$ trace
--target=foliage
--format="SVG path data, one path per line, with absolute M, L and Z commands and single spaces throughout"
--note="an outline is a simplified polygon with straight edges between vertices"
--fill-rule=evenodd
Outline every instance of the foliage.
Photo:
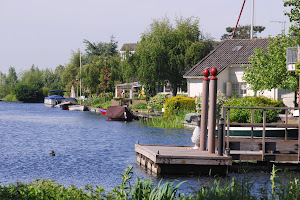
M 139 103 L 135 105 L 134 104 L 133 109 L 147 109 L 147 104 L 143 103 Z
M 42 89 L 35 85 L 29 85 L 22 83 L 21 83 L 17 85 L 15 89 L 15 93 L 16 97 L 19 101 L 32 103 L 37 102 L 43 102 L 44 97 L 43 94 Z
M 149 105 L 153 107 L 161 105 L 165 102 L 167 98 L 167 94 L 159 94 L 155 95 L 153 98 L 152 96 L 148 102 Z
M 9 70 L 9 72 L 7 76 L 4 74 L 0 72 L 0 98 L 2 98 L 10 94 L 11 93 L 13 93 L 14 88 L 18 82 L 18 78 L 14 67 L 10 67 Z
M 176 96 L 177 97 L 168 98 L 165 103 L 165 111 L 164 115 L 169 116 L 167 115 L 177 114 L 179 110 L 195 110 L 195 98 L 184 97 Z
M 202 185 L 189 195 L 184 194 L 179 192 L 179 187 L 186 182 L 181 182 L 174 187 L 174 182 L 167 181 L 164 184 L 162 179 L 156 186 L 151 179 L 143 179 L 137 178 L 132 188 L 130 181 L 132 179 L 133 171 L 133 166 L 129 166 L 126 170 L 124 174 L 121 175 L 122 181 L 120 186 L 115 186 L 113 190 L 106 192 L 103 187 L 86 185 L 82 188 L 78 188 L 73 185 L 66 187 L 52 180 L 37 179 L 29 183 L 19 183 L 6 185 L 0 185 L 0 199 L 65 199 L 86 200 L 105 199 L 110 200 L 115 199 L 119 200 L 128 199 L 135 200 L 139 199 L 158 200 L 166 200 L 173 199 L 190 200 L 194 199 L 201 200 L 208 200 L 212 199 L 221 200 L 238 200 L 243 199 L 247 200 L 266 199 L 300 199 L 300 184 L 298 178 L 294 178 L 291 174 L 285 173 L 280 173 L 279 175 L 280 170 L 273 167 L 270 177 L 270 181 L 266 181 L 265 185 L 269 184 L 270 188 L 261 188 L 259 193 L 253 190 L 254 181 L 251 181 L 246 172 L 241 178 L 232 177 L 231 180 L 223 180 L 219 178 L 215 178 L 213 184 L 207 183 L 209 184 Z
M 109 43 L 101 42 L 93 43 L 85 39 L 83 42 L 86 44 L 86 48 L 85 51 L 86 51 L 88 56 L 113 56 L 117 54 L 118 54 L 117 45 L 118 42 L 116 41 L 114 36 L 112 36 L 110 37 L 110 41 Z
M 216 105 L 217 109 L 220 109 L 226 102 L 228 100 L 226 96 L 220 91 L 222 90 L 218 90 L 217 92 L 217 96 Z M 198 112 L 200 115 L 201 111 L 202 99 L 202 94 L 199 94 L 199 96 L 197 96 L 195 100 L 197 114 Z M 209 106 L 209 101 L 208 104 Z
M 170 83 L 174 97 L 177 92 L 177 87 L 185 85 L 185 79 L 183 79 L 183 75 L 189 67 L 197 62 L 204 56 L 212 49 L 211 43 L 202 36 L 198 25 L 199 21 L 198 19 L 190 18 L 185 19 L 181 18 L 175 20 L 175 28 L 170 22 L 169 18 L 164 18 L 161 20 L 154 20 L 147 31 L 142 34 L 141 42 L 139 44 L 134 55 L 136 63 L 134 65 L 137 69 L 137 73 L 139 80 L 147 91 L 148 95 L 153 96 L 156 90 L 157 84 L 163 84 L 166 80 Z M 199 44 L 204 41 L 203 45 Z
M 300 43 L 300 4 L 299 0 L 285 0 L 284 5 L 284 7 L 290 7 L 290 12 L 286 12 L 285 15 L 287 15 L 289 18 L 290 22 L 294 22 L 294 24 L 290 27 L 290 31 L 293 36 L 296 36 L 297 42 L 299 45 Z
M 2 100 L 5 101 L 13 102 L 17 102 L 18 100 L 15 94 L 9 94 L 5 96 L 5 98 L 4 96 Z
M 270 99 L 266 97 L 253 97 L 247 96 L 247 97 L 235 99 L 230 99 L 223 105 L 226 106 L 247 107 L 286 107 L 283 103 L 282 101 L 278 101 Z M 230 122 L 246 123 L 250 123 L 251 121 L 251 109 L 230 109 Z M 266 110 L 266 119 L 267 123 L 271 122 L 275 122 L 277 119 L 277 115 L 283 112 L 281 111 L 283 110 L 273 110 L 270 109 Z M 263 119 L 263 110 L 261 109 L 255 109 L 254 114 L 254 123 L 262 123 Z
M 298 82 L 297 78 L 293 73 L 286 70 L 286 51 L 287 47 L 296 46 L 295 40 L 291 39 L 290 37 L 283 34 L 279 34 L 274 38 L 269 38 L 268 52 L 264 52 L 263 49 L 256 49 L 254 54 L 250 58 L 251 67 L 244 67 L 244 74 L 243 79 L 250 85 L 250 89 L 257 91 L 270 90 L 274 88 L 292 90 L 296 91 L 298 87 Z
M 251 26 L 249 25 L 245 25 L 243 26 L 239 25 L 236 29 L 234 37 L 234 39 L 248 39 L 250 38 Z M 226 33 L 221 36 L 221 40 L 230 39 L 232 38 L 232 35 L 234 31 L 235 27 L 227 27 L 226 30 L 227 33 Z M 265 27 L 261 26 L 254 26 L 253 29 L 253 38 L 257 38 L 257 33 L 260 33 L 265 30 Z
M 107 92 L 111 87 L 110 76 L 112 75 L 107 71 L 109 70 L 101 69 L 100 74 L 100 78 L 98 79 L 100 83 L 99 82 L 99 87 L 101 92 Z
M 106 108 L 111 105 L 111 99 L 113 98 L 113 94 L 111 93 L 100 93 L 99 95 L 95 94 L 92 94 L 89 100 L 92 106 L 97 108 L 101 107 L 102 108 Z
M 139 121 L 140 124 L 145 124 L 150 127 L 162 128 L 171 129 L 180 129 L 184 128 L 184 123 L 183 125 L 182 119 L 176 116 L 167 116 L 169 117 L 157 118 L 149 118 L 147 119 L 141 118 Z

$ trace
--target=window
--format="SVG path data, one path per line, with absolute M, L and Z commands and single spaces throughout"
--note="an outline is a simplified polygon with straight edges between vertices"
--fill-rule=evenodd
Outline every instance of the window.
M 245 83 L 232 83 L 232 95 L 236 95 L 240 97 L 245 96 L 246 96 L 247 92 L 247 84 Z

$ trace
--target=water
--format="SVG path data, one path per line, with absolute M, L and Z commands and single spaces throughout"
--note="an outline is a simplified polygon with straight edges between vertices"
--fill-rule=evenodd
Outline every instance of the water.
M 37 178 L 42 179 L 53 179 L 66 186 L 73 185 L 80 187 L 86 184 L 102 186 L 107 190 L 112 190 L 114 185 L 120 185 L 121 181 L 121 175 L 129 165 L 134 165 L 134 175 L 143 178 L 152 178 L 156 184 L 160 179 L 176 181 L 188 181 L 181 188 L 181 192 L 190 192 L 189 186 L 196 188 L 205 183 L 213 182 L 214 178 L 210 177 L 186 176 L 182 177 L 174 176 L 156 177 L 148 173 L 142 168 L 136 164 L 136 158 L 134 148 L 134 144 L 138 141 L 142 144 L 179 145 L 192 145 L 191 140 L 192 130 L 186 130 L 151 128 L 141 125 L 137 122 L 127 122 L 108 121 L 105 116 L 89 112 L 67 111 L 55 108 L 47 108 L 42 104 L 32 104 L 0 102 L 0 181 L 3 185 L 19 182 L 29 182 Z M 250 175 L 256 180 L 255 188 L 259 188 L 263 186 L 264 182 L 269 179 L 269 173 L 258 172 Z M 56 157 L 49 156 L 52 150 L 56 152 Z M 231 174 L 231 176 L 236 176 L 236 174 Z

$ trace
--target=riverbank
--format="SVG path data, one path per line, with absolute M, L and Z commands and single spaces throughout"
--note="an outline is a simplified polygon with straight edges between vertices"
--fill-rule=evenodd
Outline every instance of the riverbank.
M 240 178 L 234 177 L 230 179 L 225 179 L 215 178 L 214 183 L 207 183 L 202 185 L 198 188 L 194 188 L 192 193 L 185 193 L 181 192 L 181 186 L 189 183 L 185 182 L 180 182 L 175 186 L 174 182 L 159 182 L 158 184 L 154 184 L 151 179 L 136 179 L 134 185 L 131 185 L 129 180 L 133 178 L 133 166 L 130 166 L 122 176 L 122 181 L 120 185 L 116 185 L 113 190 L 107 191 L 101 186 L 86 185 L 82 188 L 78 188 L 74 186 L 67 187 L 53 180 L 41 180 L 37 179 L 29 183 L 21 183 L 6 185 L 0 185 L 0 198 L 3 199 L 78 199 L 132 199 L 153 199 L 157 200 L 170 199 L 180 199 L 184 200 L 205 199 L 209 200 L 222 199 L 238 200 L 243 199 L 250 199 L 254 200 L 259 199 L 299 199 L 300 195 L 300 184 L 297 178 L 292 178 L 291 174 L 279 172 L 281 171 L 273 166 L 269 179 L 264 182 L 264 187 L 258 188 L 253 188 L 254 183 L 250 176 L 245 172 Z M 288 177 L 287 179 L 283 181 L 283 177 Z

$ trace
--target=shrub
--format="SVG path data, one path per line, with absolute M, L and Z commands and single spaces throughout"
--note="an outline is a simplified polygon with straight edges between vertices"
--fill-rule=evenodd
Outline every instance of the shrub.
M 139 103 L 135 105 L 134 104 L 133 109 L 147 109 L 147 104 L 143 103 Z
M 226 103 L 227 99 L 226 96 L 219 90 L 217 92 L 217 100 L 216 104 L 218 110 L 220 108 Z M 201 113 L 202 98 L 202 94 L 201 94 L 195 99 L 196 109 L 197 113 Z
M 18 101 L 18 98 L 17 100 L 16 95 L 12 94 L 8 94 L 7 96 L 3 97 L 3 101 L 16 102 Z
M 148 103 L 149 105 L 155 108 L 156 107 L 161 105 L 165 102 L 167 98 L 167 94 L 158 94 L 153 97 L 151 97 Z
M 44 97 L 42 89 L 37 87 L 37 86 L 34 85 L 20 84 L 16 86 L 15 91 L 16 97 L 19 101 L 35 103 L 33 102 L 43 102 Z
M 195 111 L 196 108 L 195 103 L 195 98 L 184 97 L 180 97 L 176 96 L 177 97 L 173 97 L 166 100 L 165 115 L 177 114 L 179 110 L 191 110 Z
M 224 104 L 224 106 L 248 107 L 286 107 L 283 103 L 282 101 L 278 101 L 274 100 L 264 97 L 253 97 L 247 96 L 247 97 L 235 99 L 231 99 Z M 243 123 L 250 123 L 251 121 L 251 109 L 230 109 L 230 121 L 234 122 Z M 270 109 L 266 110 L 266 119 L 267 123 L 273 122 L 277 121 L 277 115 L 283 112 L 281 111 L 283 110 L 273 110 Z M 257 123 L 262 123 L 263 119 L 263 110 L 261 109 L 255 109 L 254 112 L 254 122 Z

